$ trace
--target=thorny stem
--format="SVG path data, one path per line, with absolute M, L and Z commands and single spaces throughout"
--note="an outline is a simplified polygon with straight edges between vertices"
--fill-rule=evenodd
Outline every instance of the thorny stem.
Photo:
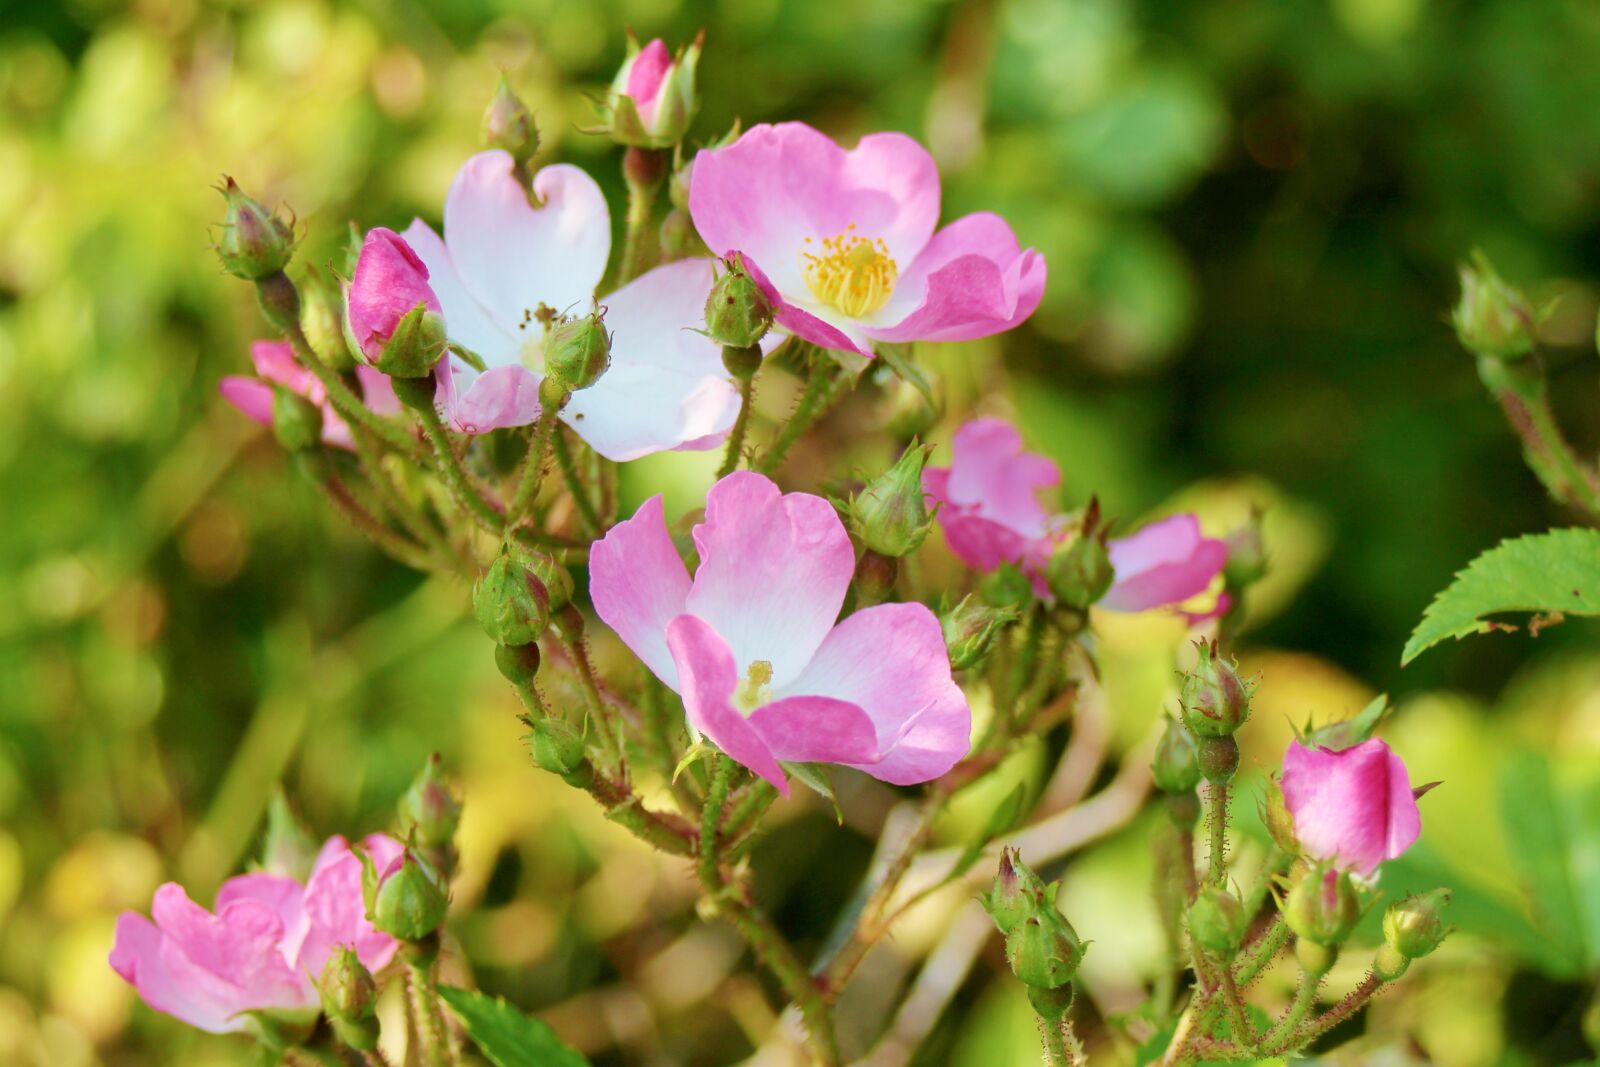
M 543 480 L 542 476 L 552 439 L 557 433 L 557 406 L 546 404 L 541 407 L 540 415 L 530 438 L 528 451 L 510 504 L 507 509 L 505 521 L 507 528 L 513 526 L 527 514 Z
M 504 525 L 504 517 L 497 508 L 486 500 L 474 484 L 464 467 L 437 412 L 431 404 L 423 404 L 414 410 L 426 436 L 432 445 L 442 478 L 459 504 L 490 532 L 499 533 Z
M 357 528 L 385 552 L 400 562 L 416 570 L 427 572 L 433 570 L 434 562 L 425 550 L 394 531 L 375 517 L 355 499 L 346 485 L 335 475 L 330 472 L 319 480 L 319 484 L 335 507 Z
M 602 531 L 602 521 L 579 472 L 564 434 L 558 429 L 550 436 L 555 457 L 586 528 L 590 534 L 598 536 Z
M 1479 377 L 1501 407 L 1512 428 L 1522 440 L 1525 460 L 1555 499 L 1584 512 L 1592 519 L 1600 519 L 1600 475 L 1577 456 L 1563 435 L 1548 401 L 1547 383 L 1537 351 L 1517 360 L 1478 356 Z
M 427 548 L 438 553 L 447 564 L 453 567 L 463 562 L 450 543 L 448 538 L 419 507 L 414 506 L 383 465 L 383 454 L 376 444 L 370 430 L 360 423 L 354 423 L 350 428 L 358 453 L 380 503 L 396 516 L 412 537 Z
M 620 729 L 600 691 L 584 640 L 582 630 L 582 615 L 570 604 L 563 614 L 563 620 L 555 628 L 563 649 L 574 665 L 589 711 L 601 736 L 602 747 L 619 769 L 623 767 L 623 756 L 620 744 Z
M 1262 1037 L 1261 1046 L 1267 1049 L 1276 1049 L 1286 1038 L 1292 1038 L 1296 1030 L 1314 1005 L 1317 991 L 1320 985 L 1322 976 L 1302 969 L 1299 984 L 1290 1006 L 1284 1016 Z
M 713 755 L 710 760 L 714 763 L 710 785 L 702 811 L 699 846 L 698 867 L 701 883 L 707 887 L 720 887 L 723 883 L 719 868 L 719 835 L 725 807 L 738 767 L 731 759 L 722 755 Z
M 628 192 L 628 201 L 622 253 L 617 284 L 621 286 L 634 279 L 646 269 L 649 250 L 650 222 L 658 192 L 666 169 L 666 154 L 660 150 L 629 147 L 625 153 L 623 166 Z
M 1271 1054 L 1281 1054 L 1302 1049 L 1333 1028 L 1351 1017 L 1367 1003 L 1383 986 L 1383 980 L 1374 972 L 1368 972 L 1354 990 L 1332 1008 L 1306 1023 L 1294 1032 L 1278 1047 L 1268 1050 Z
M 454 1060 L 434 992 L 430 965 L 408 963 L 406 970 L 406 991 L 410 999 L 423 1061 L 429 1067 L 452 1067 Z
M 1207 789 L 1207 825 L 1209 837 L 1209 848 L 1207 881 L 1217 886 L 1225 886 L 1227 877 L 1226 840 L 1229 787 L 1226 782 L 1209 782 Z
M 817 355 L 809 372 L 805 388 L 794 410 L 764 454 L 752 468 L 764 474 L 771 474 L 780 467 L 789 449 L 821 415 L 827 411 L 837 397 L 846 378 L 840 370 L 823 362 L 827 357 Z
M 743 447 L 753 406 L 755 374 L 737 379 L 740 395 L 740 407 L 727 441 L 724 459 L 717 475 L 719 479 L 728 475 L 738 468 L 742 457 Z
M 1268 928 L 1258 940 L 1246 949 L 1249 955 L 1242 960 L 1235 975 L 1236 982 L 1242 986 L 1249 985 L 1279 953 L 1287 941 L 1289 930 L 1281 916 L 1275 916 Z

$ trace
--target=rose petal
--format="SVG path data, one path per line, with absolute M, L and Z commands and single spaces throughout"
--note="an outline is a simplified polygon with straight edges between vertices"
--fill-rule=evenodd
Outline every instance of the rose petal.
M 1304 746 L 1298 741 L 1291 742 L 1284 760 L 1282 787 L 1286 804 L 1293 817 L 1296 835 L 1308 854 L 1369 875 L 1384 860 L 1400 856 L 1420 836 L 1420 815 L 1404 764 L 1382 740 L 1374 738 L 1341 751 Z
M 207 1032 L 224 1033 L 241 1030 L 248 1024 L 248 1019 L 238 1014 L 237 989 L 213 977 L 197 973 L 193 965 L 185 961 L 176 974 L 167 962 L 169 955 L 165 937 L 156 926 L 143 916 L 131 911 L 118 916 L 109 963 L 113 970 L 134 987 L 149 1007 Z
M 455 371 L 455 388 L 446 398 L 451 422 L 461 433 L 482 434 L 494 429 L 526 425 L 536 422 L 540 413 L 539 386 L 540 378 L 520 365 L 498 366 L 474 377 L 464 390 L 460 386 L 461 371 Z
M 758 707 L 751 713 L 749 721 L 774 756 L 781 761 L 850 764 L 875 764 L 880 757 L 876 730 L 871 719 L 863 709 L 850 702 L 819 696 L 793 696 Z
M 731 698 L 739 679 L 733 655 L 727 643 L 708 622 L 693 615 L 680 615 L 667 626 L 667 641 L 681 681 L 681 692 L 688 721 L 729 756 L 772 784 L 783 795 L 788 796 L 788 785 L 780 765 L 756 729 L 732 706 Z
M 634 58 L 629 68 L 625 93 L 633 101 L 643 123 L 648 129 L 655 113 L 660 87 L 672 65 L 672 56 L 661 38 L 652 39 Z
M 617 524 L 590 549 L 590 594 L 596 613 L 664 684 L 676 691 L 679 687 L 678 671 L 666 641 L 667 623 L 684 612 L 691 585 L 689 574 L 672 543 L 666 527 L 660 494 L 647 500 L 631 518 Z
M 306 883 L 304 905 L 310 928 L 297 954 L 297 969 L 314 978 L 319 975 L 335 945 L 350 946 L 368 971 L 377 972 L 389 963 L 399 945 L 394 938 L 376 929 L 366 918 L 363 896 L 363 868 L 359 858 L 339 837 L 329 840 Z M 362 843 L 377 870 L 382 872 L 400 856 L 404 848 L 397 842 L 382 835 L 371 835 Z
M 1115 573 L 1115 583 L 1099 604 L 1106 609 L 1129 612 L 1178 603 L 1205 591 L 1226 563 L 1227 551 L 1225 541 L 1203 538 L 1197 518 L 1191 514 L 1180 514 L 1149 524 L 1131 536 L 1109 541 L 1108 550 Z
M 518 364 L 526 330 L 518 330 L 513 326 L 504 330 L 469 291 L 461 279 L 444 241 L 421 219 L 415 219 L 403 235 L 429 271 L 429 280 L 441 306 L 447 335 L 451 340 L 476 353 L 490 367 Z

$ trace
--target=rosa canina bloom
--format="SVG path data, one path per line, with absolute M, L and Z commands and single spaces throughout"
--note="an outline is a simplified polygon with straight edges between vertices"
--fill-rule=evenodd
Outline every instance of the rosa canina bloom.
M 299 365 L 288 342 L 262 340 L 251 343 L 251 357 L 259 377 L 225 376 L 218 385 L 224 398 L 248 418 L 271 427 L 273 420 L 272 382 L 308 398 L 323 411 L 323 442 L 350 451 L 355 447 L 349 428 L 327 400 L 324 388 L 312 373 Z M 359 363 L 355 369 L 366 405 L 381 416 L 399 414 L 401 406 L 393 391 L 388 377 Z
M 1046 456 L 1025 452 L 1019 432 L 1005 420 L 989 417 L 968 421 L 954 434 L 950 468 L 926 467 L 923 485 L 931 502 L 939 504 L 938 520 L 953 554 L 975 569 L 989 572 L 1007 561 L 1023 568 L 1042 597 L 1049 594 L 1043 575 L 1052 550 L 1060 537 L 1060 522 L 1039 506 L 1037 491 L 1060 484 L 1060 468 Z M 1226 542 L 1204 537 L 1195 515 L 1179 514 L 1150 523 L 1130 536 L 1109 540 L 1107 547 L 1115 575 L 1114 583 L 1098 605 L 1111 611 L 1133 612 L 1177 604 L 1205 591 L 1226 564 Z M 1203 620 L 1213 611 L 1191 617 Z
M 1022 250 L 1008 224 L 993 213 L 971 213 L 935 231 L 940 208 L 940 180 L 932 156 L 912 138 L 896 133 L 869 134 L 848 152 L 805 123 L 754 126 L 730 146 L 700 151 L 693 162 L 689 202 L 693 222 L 709 248 L 721 257 L 739 254 L 773 304 L 778 325 L 816 345 L 873 355 L 873 342 L 954 341 L 983 337 L 1010 329 L 1029 317 L 1039 305 L 1046 279 L 1046 261 L 1032 249 Z
M 375 228 L 366 235 L 347 294 L 347 312 L 350 331 L 366 360 L 376 363 L 403 317 L 420 304 L 435 314 L 441 313 L 440 303 L 429 283 L 430 272 L 406 241 L 392 231 L 384 228 Z
M 681 694 L 689 722 L 733 758 L 788 794 L 781 761 L 838 763 L 898 785 L 928 781 L 948 771 L 970 748 L 970 708 L 952 675 L 939 621 L 922 603 L 894 603 L 868 607 L 835 623 L 854 571 L 854 549 L 832 505 L 816 495 L 783 492 L 763 475 L 745 471 L 724 476 L 708 494 L 704 520 L 692 530 L 700 565 L 692 578 L 668 535 L 660 496 L 653 497 L 591 548 L 591 592 L 597 613 L 665 684 Z
M 220 1033 L 246 1029 L 252 1011 L 314 1011 L 320 1001 L 314 984 L 334 946 L 350 946 L 369 970 L 376 972 L 388 963 L 397 949 L 396 940 L 374 929 L 365 916 L 360 859 L 340 836 L 327 840 L 305 884 L 272 873 L 251 873 L 227 880 L 218 891 L 214 915 L 191 901 L 182 887 L 170 882 L 157 889 L 151 910 L 154 922 L 133 911 L 119 916 L 110 966 L 136 989 L 150 1007 L 206 1031 Z M 399 843 L 382 835 L 370 835 L 361 844 L 379 866 L 388 865 L 403 849 Z
M 544 167 L 532 181 L 537 207 L 513 175 L 513 159 L 505 151 L 495 150 L 476 154 L 461 167 L 446 198 L 442 239 L 419 218 L 403 234 L 428 271 L 428 281 L 441 303 L 448 337 L 481 357 L 488 369 L 481 374 L 453 355 L 440 371 L 438 400 L 457 429 L 470 434 L 535 422 L 539 413 L 538 387 L 543 369 L 544 312 L 588 314 L 611 248 L 608 208 L 596 182 L 582 170 L 565 164 Z M 714 278 L 708 260 L 685 260 L 651 270 L 603 299 L 606 326 L 612 331 L 610 367 L 593 386 L 574 392 L 559 416 L 601 455 L 620 462 L 663 450 L 713 448 L 725 438 L 738 412 L 738 394 L 721 362 L 721 349 L 692 329 L 703 329 L 703 308 Z
M 1420 814 L 1404 763 L 1382 740 L 1374 738 L 1342 750 L 1308 746 L 1293 740 L 1286 752 L 1281 786 L 1286 805 L 1293 818 L 1295 834 L 1306 854 L 1369 876 L 1383 860 L 1399 857 L 1420 835 Z

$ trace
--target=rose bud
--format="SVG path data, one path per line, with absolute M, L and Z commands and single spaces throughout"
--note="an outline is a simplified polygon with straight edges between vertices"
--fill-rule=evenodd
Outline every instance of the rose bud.
M 1285 756 L 1281 785 L 1287 809 L 1292 816 L 1295 835 L 1306 855 L 1369 876 L 1382 861 L 1400 856 L 1420 836 L 1420 814 L 1404 763 L 1382 740 L 1374 738 L 1338 752 L 1292 741 Z
M 376 1047 L 378 1030 L 375 1014 L 377 994 L 376 984 L 370 971 L 363 965 L 355 952 L 344 946 L 335 946 L 322 971 L 318 984 L 321 1006 L 342 1043 L 359 1051 L 370 1051 Z
M 1190 793 L 1198 786 L 1201 776 L 1198 745 L 1193 733 L 1178 719 L 1170 718 L 1158 744 L 1151 766 L 1153 779 L 1157 787 L 1168 793 Z
M 403 941 L 419 941 L 436 931 L 443 922 L 448 910 L 448 895 L 437 874 L 414 849 L 408 847 L 380 872 L 371 859 L 363 853 L 363 891 L 368 917 L 375 928 Z
M 300 452 L 316 448 L 323 441 L 324 415 L 322 409 L 306 397 L 278 383 L 272 383 L 272 423 L 275 436 L 285 450 L 291 452 Z
M 1307 867 L 1296 879 L 1290 889 L 1282 914 L 1291 931 L 1301 940 L 1329 948 L 1336 947 L 1349 935 L 1359 917 L 1360 908 L 1355 889 L 1348 873 L 1322 864 L 1314 864 Z
M 239 278 L 255 281 L 280 273 L 290 260 L 295 242 L 292 226 L 244 193 L 230 176 L 221 191 L 226 201 L 226 215 L 217 251 L 227 272 Z
M 552 608 L 549 589 L 540 577 L 540 555 L 511 542 L 505 546 L 475 586 L 473 597 L 475 615 L 486 634 L 500 646 L 521 646 L 533 643 L 543 634 L 549 622 Z
M 535 762 L 542 769 L 550 773 L 564 777 L 573 773 L 581 767 L 585 758 L 585 751 L 582 738 L 572 726 L 559 719 L 547 718 L 533 723 L 530 745 Z
M 1408 898 L 1390 906 L 1386 911 L 1383 922 L 1385 945 L 1380 949 L 1375 962 L 1376 969 L 1385 980 L 1393 980 L 1405 972 L 1411 960 L 1425 957 L 1434 951 L 1448 933 L 1440 912 L 1451 896 L 1450 889 L 1437 889 L 1430 892 Z
M 954 607 L 942 615 L 940 621 L 953 669 L 966 670 L 976 667 L 986 659 L 995 641 L 1006 625 L 1017 619 L 1017 612 L 1011 608 L 1000 609 L 991 607 L 969 593 Z
M 1037 916 L 1046 905 L 1049 894 L 1044 884 L 1023 861 L 1017 848 L 1004 847 L 1000 858 L 996 880 L 988 892 L 980 896 L 980 901 L 1002 934 L 1008 934 L 1028 918 Z
M 431 848 L 442 848 L 453 840 L 460 819 L 461 803 L 451 790 L 443 774 L 441 756 L 436 752 L 429 757 L 420 773 L 400 799 L 398 809 L 400 831 L 418 844 Z
M 429 283 L 429 271 L 408 244 L 392 230 L 377 228 L 367 233 L 347 294 L 346 327 L 351 348 L 368 364 L 395 378 L 425 378 L 444 354 L 446 342 L 441 306 Z
M 1014 974 L 1027 986 L 1045 989 L 1056 989 L 1070 984 L 1083 957 L 1084 946 L 1067 920 L 1052 906 L 1024 920 L 1006 936 L 1006 954 Z
M 1461 296 L 1452 314 L 1452 320 L 1462 345 L 1477 355 L 1496 359 L 1518 359 L 1532 350 L 1537 317 L 1522 293 L 1505 283 L 1482 251 L 1476 251 L 1470 263 L 1460 265 Z
M 731 256 L 723 262 L 724 269 L 717 278 L 705 306 L 706 331 L 711 340 L 728 347 L 746 349 L 755 346 L 766 335 L 773 321 L 773 308 L 765 293 L 743 268 L 741 259 Z
M 1213 885 L 1208 885 L 1200 889 L 1189 910 L 1188 921 L 1190 933 L 1201 948 L 1218 957 L 1228 957 L 1238 948 L 1243 939 L 1249 919 L 1239 899 L 1223 888 Z
M 525 168 L 527 163 L 537 153 L 539 146 L 538 132 L 531 114 L 523 102 L 512 89 L 508 78 L 502 75 L 495 93 L 483 114 L 480 129 L 480 141 L 486 149 L 502 149 L 510 155 L 518 168 Z
M 1180 699 L 1186 724 L 1198 737 L 1230 737 L 1250 716 L 1250 686 L 1239 676 L 1236 666 L 1225 661 L 1219 656 L 1216 642 L 1197 642 L 1199 657 L 1196 667 L 1185 675 L 1180 692 Z
M 562 319 L 552 327 L 545 341 L 545 367 L 547 374 L 567 391 L 577 391 L 593 385 L 609 368 L 611 339 L 604 327 L 604 309 L 585 316 Z
M 1081 613 L 1104 596 L 1112 586 L 1115 575 L 1106 541 L 1106 530 L 1101 526 L 1098 502 L 1092 499 L 1078 528 L 1052 550 L 1047 564 L 1045 577 L 1051 592 L 1062 606 Z
M 628 54 L 613 83 L 607 106 L 607 131 L 617 143 L 642 148 L 667 148 L 681 141 L 693 120 L 699 105 L 696 89 L 696 69 L 703 45 L 703 34 L 674 57 L 660 39 L 654 39 L 641 48 L 630 33 L 628 41 Z
M 932 448 L 913 444 L 905 450 L 894 465 L 868 483 L 860 493 L 853 496 L 848 505 L 848 525 L 860 543 L 869 550 L 891 558 L 904 557 L 919 547 L 932 527 L 922 483 L 922 471 Z

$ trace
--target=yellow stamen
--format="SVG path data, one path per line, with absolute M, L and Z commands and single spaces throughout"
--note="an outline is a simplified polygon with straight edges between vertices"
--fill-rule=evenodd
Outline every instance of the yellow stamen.
M 756 660 L 749 665 L 745 679 L 736 688 L 733 695 L 734 705 L 746 715 L 772 700 L 772 694 L 769 686 L 773 672 L 771 662 L 763 660 Z
M 821 239 L 819 253 L 802 251 L 804 277 L 811 291 L 819 300 L 854 318 L 866 316 L 878 310 L 888 301 L 898 278 L 898 266 L 882 239 L 870 239 L 854 233 L 855 225 L 851 224 L 844 233 Z M 812 238 L 805 238 L 805 244 L 812 244 Z

